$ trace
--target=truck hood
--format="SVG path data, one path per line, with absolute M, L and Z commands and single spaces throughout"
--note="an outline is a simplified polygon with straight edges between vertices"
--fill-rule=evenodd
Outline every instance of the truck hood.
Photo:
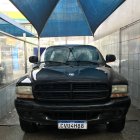
M 96 81 L 105 81 L 105 82 L 109 81 L 110 77 L 110 69 L 109 67 L 101 66 L 103 67 L 91 66 L 72 66 L 74 67 L 66 66 L 55 66 L 51 67 L 45 67 L 38 69 L 32 71 L 32 77 L 34 81 L 66 81 L 83 81 L 88 80 Z

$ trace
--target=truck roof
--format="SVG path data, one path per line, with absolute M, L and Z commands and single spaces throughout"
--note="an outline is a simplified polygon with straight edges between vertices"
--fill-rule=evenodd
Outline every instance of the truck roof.
M 68 47 L 69 48 L 81 46 L 79 47 L 91 47 L 96 49 L 96 47 L 91 45 L 87 45 L 79 44 L 66 44 L 64 45 L 59 45 L 49 46 L 48 48 L 52 47 L 50 48 L 55 47 Z

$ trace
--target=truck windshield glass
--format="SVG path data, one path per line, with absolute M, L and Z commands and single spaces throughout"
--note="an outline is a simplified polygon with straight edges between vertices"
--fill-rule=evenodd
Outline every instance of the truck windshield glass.
M 65 47 L 51 47 L 45 50 L 47 51 L 45 52 L 43 61 L 47 63 L 47 62 L 49 63 L 58 64 L 56 65 L 60 64 L 62 65 L 63 64 L 69 64 L 69 62 L 73 63 L 88 64 L 96 64 L 103 63 L 104 61 L 104 60 L 100 53 L 97 49 L 93 47 L 81 46 L 77 46 L 73 47 L 69 47 L 71 48 Z

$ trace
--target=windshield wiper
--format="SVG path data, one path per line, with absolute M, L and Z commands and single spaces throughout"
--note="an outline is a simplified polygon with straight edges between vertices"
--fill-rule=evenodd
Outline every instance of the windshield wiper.
M 69 48 L 69 52 L 70 50 L 69 54 L 72 53 L 74 59 L 77 64 L 78 65 L 79 65 L 77 60 L 75 56 L 74 57 L 73 48 Z M 68 58 L 69 60 L 69 57 Z
M 68 65 L 68 63 L 64 62 L 56 61 L 52 61 L 48 60 L 50 61 L 43 61 L 39 63 L 55 63 Z
M 78 64 L 81 63 L 89 63 L 95 65 L 99 65 L 99 63 L 95 61 L 83 61 L 77 60 Z

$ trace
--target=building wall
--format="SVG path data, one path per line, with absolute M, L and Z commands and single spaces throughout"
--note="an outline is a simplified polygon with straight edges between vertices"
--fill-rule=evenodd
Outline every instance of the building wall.
M 131 96 L 132 100 L 132 103 L 140 108 L 140 21 L 139 21 L 123 29 L 121 29 L 121 53 L 122 51 L 121 56 L 121 72 L 129 81 L 129 92 Z
M 97 47 L 103 55 L 104 58 L 106 58 L 106 55 L 109 54 L 115 54 L 116 58 L 116 61 L 109 64 L 114 68 L 114 71 L 115 69 L 118 73 L 119 71 L 119 65 L 120 55 L 119 50 L 120 52 L 119 45 L 119 31 L 115 32 L 114 33 L 107 36 L 101 39 L 94 42 L 93 45 Z
M 25 68 L 24 49 L 24 45 L 23 41 L 17 40 L 13 38 L 5 36 L 4 34 L 0 33 L 0 87 L 2 87 L 16 79 L 20 76 L 24 74 L 25 74 Z
M 98 39 L 108 35 L 109 34 L 116 32 L 117 30 L 125 26 L 138 20 L 139 18 L 140 20 L 140 9 L 139 11 L 140 7 L 139 0 L 125 0 L 125 1 L 111 16 L 104 22 L 101 25 L 97 30 L 95 33 L 95 38 Z
M 15 94 L 15 89 L 16 81 L 25 74 L 25 56 L 24 45 L 25 45 L 24 41 L 8 36 L 7 36 L 1 32 L 0 33 L 0 118 L 2 118 L 8 113 L 12 111 L 14 107 L 14 100 L 16 95 Z M 27 58 L 30 56 L 31 55 L 33 55 L 33 48 L 38 46 L 32 44 L 28 42 L 28 44 L 26 41 L 26 44 Z M 28 58 L 27 60 L 27 69 L 29 70 L 31 66 L 28 60 Z
M 96 41 L 95 41 L 94 45 L 98 47 L 101 52 L 104 56 L 105 58 L 106 54 L 115 54 L 117 58 L 117 61 L 111 64 L 111 63 L 109 64 L 115 68 L 115 70 L 119 72 L 119 65 L 120 67 L 120 72 L 124 77 L 128 79 L 129 83 L 129 95 L 130 95 L 132 100 L 132 104 L 140 108 L 140 21 L 137 21 L 132 24 L 125 27 L 111 34 Z M 120 62 L 119 64 L 119 60 L 120 58 Z

